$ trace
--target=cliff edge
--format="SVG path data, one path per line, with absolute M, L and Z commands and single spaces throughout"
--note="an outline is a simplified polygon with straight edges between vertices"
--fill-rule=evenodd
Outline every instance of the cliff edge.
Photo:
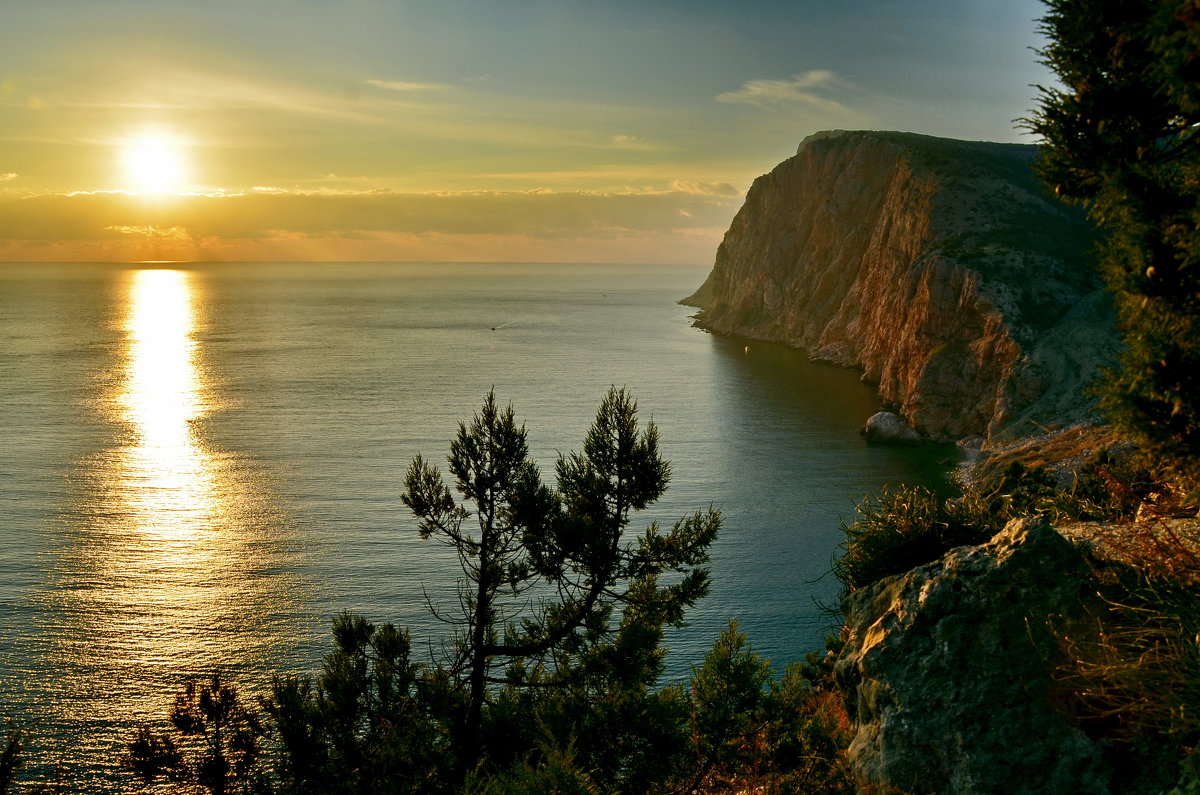
M 1089 259 L 1094 231 L 1082 213 L 1046 197 L 1031 169 L 1035 146 L 958 141 L 904 133 L 834 131 L 806 137 L 795 155 L 755 181 L 719 248 L 713 270 L 699 290 L 681 303 L 700 307 L 696 324 L 712 331 L 798 346 L 817 359 L 859 368 L 908 422 L 924 433 L 945 439 L 982 435 L 991 440 L 1028 434 L 1041 425 L 1088 420 L 1093 408 L 1085 388 L 1117 349 L 1114 312 Z

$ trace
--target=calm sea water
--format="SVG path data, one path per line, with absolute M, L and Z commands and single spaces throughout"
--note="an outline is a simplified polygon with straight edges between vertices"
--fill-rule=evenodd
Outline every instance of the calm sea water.
M 713 551 L 711 595 L 692 612 L 688 628 L 671 633 L 668 678 L 683 678 L 729 619 L 736 618 L 757 649 L 781 664 L 817 647 L 829 623 L 818 607 L 838 590 L 827 570 L 854 502 L 885 483 L 936 483 L 945 464 L 940 454 L 865 446 L 856 431 L 878 402 L 853 372 L 812 364 L 793 350 L 715 337 L 690 327 L 689 310 L 674 303 L 704 279 L 702 269 L 677 267 L 508 265 L 226 264 L 206 266 L 0 265 L 0 709 L 33 726 L 38 763 L 58 766 L 63 778 L 93 792 L 116 786 L 111 764 L 136 723 L 163 720 L 177 686 L 190 674 L 223 669 L 249 692 L 262 692 L 273 673 L 313 670 L 327 649 L 330 618 L 343 609 L 410 626 L 420 648 L 436 655 L 443 629 L 427 615 L 424 593 L 439 601 L 452 596 L 457 569 L 448 549 L 421 540 L 399 497 L 401 477 L 414 454 L 442 461 L 458 422 L 469 417 L 492 386 L 527 424 L 533 451 L 549 476 L 558 453 L 577 449 L 607 387 L 626 385 L 639 400 L 643 419 L 657 422 L 674 475 L 666 497 L 645 517 L 667 522 L 713 503 L 724 511 L 724 530 Z

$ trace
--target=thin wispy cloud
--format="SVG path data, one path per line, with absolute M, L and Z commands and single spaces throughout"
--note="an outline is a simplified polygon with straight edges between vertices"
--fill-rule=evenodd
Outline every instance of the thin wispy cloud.
M 307 118 L 311 124 L 321 121 L 377 123 L 379 113 L 368 104 L 348 101 L 334 93 L 329 86 L 321 86 L 262 68 L 253 63 L 244 64 L 240 70 L 206 63 L 194 65 L 184 62 L 174 65 L 163 65 L 138 54 L 116 58 L 104 65 L 104 81 L 97 84 L 72 74 L 60 79 L 53 93 L 55 108 L 79 112 L 113 113 L 115 118 L 132 111 L 244 115 L 248 112 L 268 113 L 280 118 Z
M 495 260 L 497 251 L 518 261 L 596 261 L 597 252 L 613 262 L 703 262 L 709 259 L 737 206 L 726 197 L 680 191 L 641 194 L 542 190 L 521 191 L 470 191 L 430 194 L 367 191 L 310 193 L 257 191 L 219 196 L 169 195 L 153 202 L 125 193 L 46 194 L 21 198 L 0 195 L 0 259 L 28 261 L 160 258 L 177 259 L 270 259 Z
M 0 172 L 0 182 L 5 182 L 14 180 L 18 178 L 18 173 L 14 172 Z
M 364 83 L 387 91 L 404 92 L 414 92 L 439 91 L 451 89 L 449 85 L 437 83 L 374 79 L 366 79 Z
M 751 80 L 744 83 L 740 89 L 720 94 L 715 98 L 718 102 L 756 105 L 761 107 L 800 106 L 829 111 L 844 112 L 848 109 L 840 102 L 829 97 L 830 93 L 852 87 L 829 70 L 811 70 L 787 80 Z
M 741 195 L 740 191 L 730 183 L 724 182 L 700 182 L 685 180 L 675 180 L 670 184 L 673 190 L 683 193 L 702 196 L 736 197 Z
M 150 238 L 166 238 L 179 240 L 190 239 L 187 230 L 178 226 L 166 227 L 127 225 L 110 225 L 103 228 L 107 231 L 112 231 L 127 235 Z
M 721 191 L 683 190 L 631 193 L 551 190 L 499 191 L 482 190 L 432 193 L 406 193 L 387 191 L 281 191 L 268 188 L 239 194 L 211 195 L 167 195 L 163 201 L 147 202 L 139 195 L 120 192 L 53 194 L 7 199 L 0 196 L 0 240 L 89 239 L 104 231 L 125 235 L 175 237 L 181 227 L 201 238 L 256 238 L 281 229 L 304 234 L 370 232 L 559 236 L 617 229 L 640 232 L 672 232 L 684 227 L 722 227 L 736 208 Z
M 610 135 L 609 142 L 604 148 L 609 148 L 630 151 L 664 151 L 670 148 L 652 142 L 637 136 L 625 134 Z

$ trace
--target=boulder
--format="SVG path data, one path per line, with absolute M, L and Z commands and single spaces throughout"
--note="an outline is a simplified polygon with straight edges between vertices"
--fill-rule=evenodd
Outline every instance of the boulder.
M 848 641 L 836 665 L 836 675 L 857 730 L 848 753 L 863 791 L 919 793 L 1108 793 L 1109 779 L 1101 748 L 1055 705 L 1054 670 L 1059 647 L 1052 627 L 1081 619 L 1089 597 L 1087 566 L 1078 549 L 1041 519 L 1013 520 L 989 544 L 952 550 L 939 561 L 881 581 L 852 593 L 845 602 Z
M 873 442 L 908 445 L 920 445 L 923 440 L 920 434 L 915 430 L 898 415 L 891 412 L 881 411 L 871 416 L 867 421 L 863 432 L 869 442 Z

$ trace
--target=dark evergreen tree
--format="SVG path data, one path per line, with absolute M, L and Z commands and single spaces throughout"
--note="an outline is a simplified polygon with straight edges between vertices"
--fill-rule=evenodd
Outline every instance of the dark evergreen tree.
M 653 523 L 633 539 L 627 531 L 632 515 L 658 500 L 668 484 L 670 467 L 659 455 L 657 430 L 652 423 L 639 432 L 636 402 L 621 388 L 606 394 L 580 453 L 560 457 L 557 464 L 558 489 L 545 486 L 529 456 L 524 428 L 517 426 L 511 407 L 501 411 L 491 393 L 470 425 L 461 424 L 447 463 L 462 502 L 456 500 L 439 472 L 417 456 L 407 474 L 402 498 L 420 521 L 421 536 L 440 540 L 456 549 L 466 581 L 459 602 L 457 650 L 446 674 L 466 696 L 466 706 L 454 729 L 455 749 L 464 771 L 479 760 L 484 706 L 501 685 L 511 690 L 558 688 L 583 694 L 650 685 L 659 672 L 661 652 L 658 647 L 663 625 L 681 623 L 685 609 L 707 592 L 707 550 L 720 526 L 719 514 L 712 509 L 681 519 L 667 532 Z
M 215 673 L 205 685 L 191 679 L 176 697 L 169 719 L 181 739 L 177 742 L 171 735 L 157 733 L 148 727 L 141 728 L 133 741 L 129 743 L 125 763 L 147 783 L 162 777 L 171 782 L 193 784 L 214 795 L 262 792 L 266 788 L 257 765 L 264 728 L 258 716 L 243 704 L 235 687 Z
M 843 754 L 852 736 L 850 722 L 834 680 L 832 658 L 811 654 L 805 663 L 790 664 L 779 679 L 774 678 L 770 663 L 752 650 L 734 621 L 729 624 L 699 666 L 694 666 L 691 684 L 691 761 L 670 790 L 675 792 L 736 793 L 754 792 L 831 794 L 856 791 Z M 829 649 L 841 648 L 835 638 Z
M 670 479 L 653 424 L 640 431 L 636 403 L 621 389 L 607 394 L 579 454 L 559 457 L 556 489 L 545 485 L 529 455 L 524 428 L 489 393 L 479 414 L 459 428 L 447 461 L 458 499 L 437 471 L 417 456 L 407 474 L 402 498 L 418 518 L 420 533 L 454 548 L 463 573 L 457 610 L 433 609 L 458 629 L 450 656 L 427 666 L 412 662 L 408 632 L 343 613 L 334 623 L 335 648 L 316 677 L 279 678 L 262 704 L 273 727 L 266 754 L 258 753 L 263 727 L 219 678 L 204 688 L 191 682 L 170 716 L 181 739 L 144 728 L 129 746 L 128 764 L 148 782 L 160 778 L 199 785 L 214 793 L 241 790 L 312 795 L 411 792 L 646 792 L 681 779 L 688 766 L 690 703 L 681 687 L 656 688 L 662 668 L 664 627 L 682 622 L 684 611 L 707 591 L 707 553 L 721 522 L 712 509 L 681 519 L 666 531 L 653 522 L 636 536 L 627 530 L 635 514 L 658 499 Z
M 466 581 L 460 585 L 459 614 L 452 617 L 434 607 L 436 615 L 460 630 L 455 658 L 448 665 L 449 676 L 465 684 L 466 709 L 459 722 L 457 734 L 459 755 L 466 761 L 478 750 L 481 715 L 499 636 L 511 617 L 500 592 L 519 600 L 532 584 L 532 566 L 522 538 L 531 527 L 548 521 L 554 506 L 547 489 L 541 484 L 537 468 L 529 456 L 524 427 L 517 426 L 511 406 L 501 412 L 491 392 L 469 426 L 461 423 L 447 462 L 458 491 L 474 510 L 456 502 L 439 471 L 417 456 L 406 475 L 402 499 L 418 518 L 421 538 L 434 538 L 454 548 Z M 475 517 L 477 530 L 473 535 L 469 521 Z
M 16 775 L 26 761 L 23 754 L 26 739 L 24 733 L 15 722 L 9 717 L 6 731 L 0 738 L 0 795 L 8 793 L 10 787 L 15 781 Z
M 1041 88 L 1040 104 L 1027 124 L 1046 141 L 1039 170 L 1058 195 L 1086 203 L 1106 235 L 1100 251 L 1103 272 L 1117 300 L 1127 345 L 1119 368 L 1109 376 L 1104 404 L 1116 426 L 1192 477 L 1200 473 L 1200 93 L 1200 6 L 1193 0 L 1050 0 L 1041 26 L 1051 43 L 1040 53 L 1063 87 Z
M 326 657 L 317 680 L 295 677 L 276 680 L 264 707 L 276 726 L 278 757 L 276 765 L 279 792 L 318 795 L 440 791 L 446 785 L 441 773 L 450 768 L 445 727 L 439 716 L 447 712 L 444 704 L 445 688 L 410 660 L 411 645 L 408 633 L 389 624 L 377 627 L 357 615 L 343 614 L 334 621 L 335 650 Z

